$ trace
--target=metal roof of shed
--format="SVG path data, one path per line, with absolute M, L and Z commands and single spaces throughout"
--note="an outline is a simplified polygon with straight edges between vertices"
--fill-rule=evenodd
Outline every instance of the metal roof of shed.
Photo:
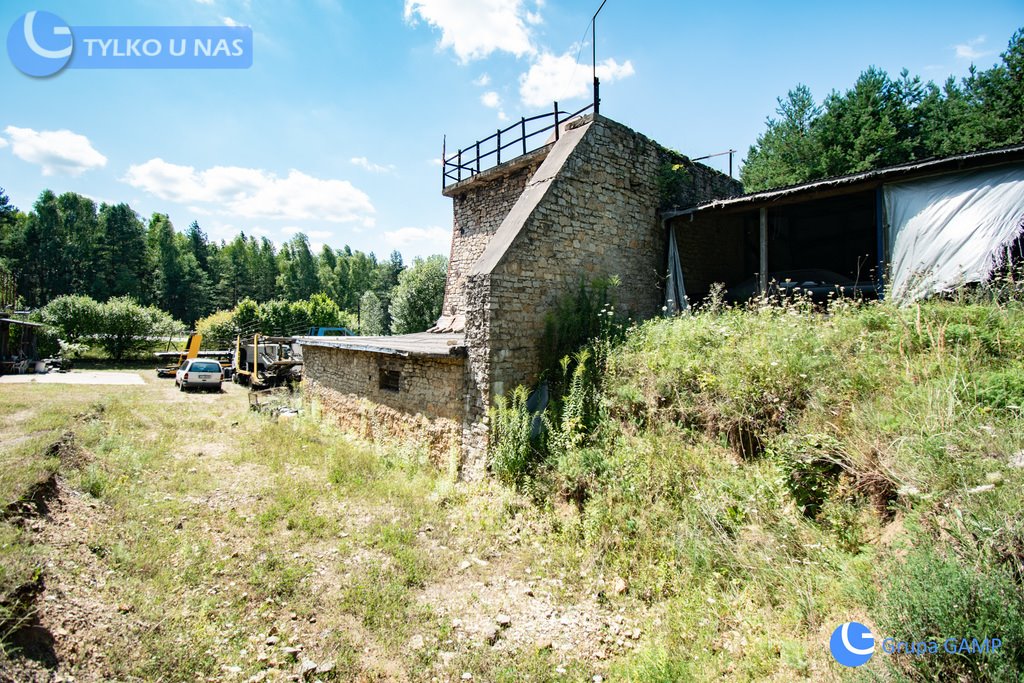
M 755 209 L 762 207 L 787 204 L 872 189 L 886 183 L 902 181 L 1020 161 L 1024 161 L 1024 144 L 990 150 L 980 151 L 946 157 L 928 159 L 879 169 L 742 195 L 731 198 L 715 200 L 682 210 L 663 212 L 662 219 L 668 219 L 710 212 L 726 212 Z

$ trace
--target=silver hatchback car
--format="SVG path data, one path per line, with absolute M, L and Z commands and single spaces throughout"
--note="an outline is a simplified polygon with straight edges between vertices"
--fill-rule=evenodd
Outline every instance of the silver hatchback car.
M 223 376 L 221 365 L 217 361 L 198 359 L 190 359 L 181 365 L 175 374 L 175 382 L 182 392 L 189 388 L 200 388 L 221 391 Z

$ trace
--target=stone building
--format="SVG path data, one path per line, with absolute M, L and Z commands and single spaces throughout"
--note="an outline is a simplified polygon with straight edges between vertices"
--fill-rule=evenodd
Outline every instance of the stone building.
M 302 338 L 307 395 L 343 425 L 373 438 L 388 434 L 427 445 L 438 463 L 456 467 L 464 479 L 484 476 L 488 433 L 487 414 L 493 398 L 521 384 L 531 386 L 538 380 L 538 354 L 546 317 L 562 298 L 576 293 L 582 281 L 616 276 L 619 311 L 641 320 L 659 312 L 664 295 L 667 255 L 666 230 L 658 210 L 670 204 L 688 206 L 741 193 L 741 186 L 732 178 L 688 159 L 603 116 L 589 115 L 561 123 L 556 141 L 443 188 L 454 204 L 453 234 L 442 317 L 430 332 L 392 337 Z

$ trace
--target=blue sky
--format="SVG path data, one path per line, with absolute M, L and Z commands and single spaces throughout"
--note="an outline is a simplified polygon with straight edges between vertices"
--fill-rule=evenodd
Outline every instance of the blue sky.
M 398 248 L 405 257 L 448 252 L 452 204 L 440 195 L 439 157 L 444 133 L 452 146 L 464 146 L 517 118 L 546 111 L 553 99 L 574 110 L 589 101 L 590 68 L 589 20 L 599 0 L 314 0 L 310 1 L 198 0 L 107 2 L 5 0 L 0 11 L 0 36 L 25 12 L 35 9 L 56 13 L 71 25 L 249 25 L 255 32 L 253 66 L 246 70 L 68 70 L 48 79 L 32 79 L 18 72 L 4 54 L 0 59 L 0 182 L 16 205 L 28 210 L 42 189 L 80 192 L 101 201 L 128 203 L 145 218 L 155 211 L 168 213 L 179 230 L 196 219 L 214 239 L 229 238 L 240 230 L 282 242 L 301 229 L 315 244 L 348 245 L 383 256 Z M 781 8 L 762 2 L 707 3 L 609 0 L 598 20 L 598 60 L 602 75 L 602 113 L 692 157 L 737 148 L 741 158 L 775 108 L 776 98 L 798 83 L 806 83 L 819 101 L 832 89 L 845 89 L 870 64 L 896 74 L 902 68 L 936 81 L 995 64 L 1013 32 L 1024 25 L 1024 6 L 1016 2 L 787 3 Z

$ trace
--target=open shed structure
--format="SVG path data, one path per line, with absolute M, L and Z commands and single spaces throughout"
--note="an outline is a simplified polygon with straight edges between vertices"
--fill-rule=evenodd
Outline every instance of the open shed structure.
M 670 253 L 670 265 L 677 258 L 683 294 L 693 303 L 703 300 L 716 282 L 729 287 L 753 277 L 763 292 L 773 274 L 808 269 L 830 270 L 856 283 L 870 283 L 902 303 L 964 284 L 984 280 L 994 268 L 1019 253 L 1024 207 L 1024 145 L 924 161 L 699 204 L 665 214 L 679 248 Z
M 19 317 L 15 310 L 17 298 L 15 277 L 0 266 L 0 375 L 27 371 L 38 358 L 37 343 L 37 331 L 44 326 Z

